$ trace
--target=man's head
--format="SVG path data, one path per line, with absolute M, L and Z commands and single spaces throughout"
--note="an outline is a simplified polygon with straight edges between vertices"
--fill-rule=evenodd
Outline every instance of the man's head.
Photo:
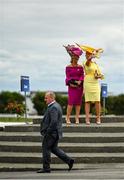
M 47 105 L 48 104 L 49 104 L 55 100 L 55 96 L 56 97 L 54 92 L 50 91 L 49 91 L 45 93 L 45 98 L 44 99 Z

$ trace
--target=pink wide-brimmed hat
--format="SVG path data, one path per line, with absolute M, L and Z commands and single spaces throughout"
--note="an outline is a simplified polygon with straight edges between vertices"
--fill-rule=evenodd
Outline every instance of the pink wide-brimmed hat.
M 69 54 L 70 56 L 75 55 L 79 57 L 82 55 L 83 51 L 82 52 L 81 48 L 77 47 L 74 45 L 67 45 L 69 46 L 64 46 Z

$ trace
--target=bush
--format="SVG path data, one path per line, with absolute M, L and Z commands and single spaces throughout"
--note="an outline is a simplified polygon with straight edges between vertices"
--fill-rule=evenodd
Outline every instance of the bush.
M 45 93 L 43 92 L 37 92 L 33 98 L 32 99 L 33 105 L 34 103 L 34 107 L 37 111 L 39 116 L 40 115 L 43 115 L 46 108 L 47 107 L 44 101 L 44 99 Z M 56 93 L 56 101 L 61 105 L 63 112 L 64 116 L 66 113 L 67 106 L 68 102 L 67 104 L 68 99 L 67 95 L 62 95 L 58 93 Z M 84 112 L 84 105 L 82 105 L 81 110 L 82 115 Z M 72 114 L 72 115 L 75 114 L 75 110 L 73 107 Z M 83 103 L 81 104 L 84 104 L 84 99 L 83 97 Z
M 34 107 L 37 111 L 38 115 L 43 115 L 46 108 L 47 107 L 44 101 L 44 99 L 45 93 L 43 92 L 37 92 L 33 98 L 32 97 L 32 101 L 34 105 Z
M 16 92 L 14 92 L 4 91 L 0 93 L 0 113 L 7 113 L 8 112 L 7 108 L 10 103 L 17 104 L 15 105 L 19 104 L 19 106 L 23 106 L 24 96 L 23 96 L 20 94 Z
M 23 104 L 19 104 L 15 102 L 11 103 L 8 103 L 7 107 L 5 109 L 6 112 L 8 113 L 20 115 L 23 115 L 25 111 L 25 106 Z
M 63 114 L 66 114 L 67 104 L 67 96 L 65 95 L 56 94 L 56 101 L 61 105 L 63 112 Z
M 120 95 L 116 97 L 115 96 L 114 105 L 114 109 L 115 115 L 124 115 L 124 94 L 122 94 Z
M 37 111 L 39 116 L 40 115 L 43 115 L 45 111 L 47 106 L 44 100 L 45 92 L 37 92 L 33 98 L 32 99 L 33 105 L 34 103 L 34 107 Z M 56 100 L 61 106 L 63 111 L 63 115 L 66 111 L 67 105 L 67 97 L 62 95 L 60 95 L 56 93 Z

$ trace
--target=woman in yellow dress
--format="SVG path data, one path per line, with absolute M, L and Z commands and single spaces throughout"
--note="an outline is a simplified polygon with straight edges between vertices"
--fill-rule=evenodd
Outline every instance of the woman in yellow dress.
M 91 103 L 95 103 L 96 115 L 96 123 L 99 124 L 101 123 L 100 114 L 101 110 L 100 99 L 100 95 L 101 87 L 100 89 L 99 79 L 103 79 L 104 77 L 100 70 L 99 66 L 93 60 L 96 56 L 98 59 L 99 53 L 103 52 L 103 50 L 101 49 L 95 49 L 90 47 L 84 46 L 80 46 L 81 49 L 85 51 L 86 61 L 83 63 L 84 67 L 85 74 L 84 81 L 84 88 L 85 104 L 86 124 L 90 125 L 90 114 L 89 116 L 90 110 L 90 105 Z

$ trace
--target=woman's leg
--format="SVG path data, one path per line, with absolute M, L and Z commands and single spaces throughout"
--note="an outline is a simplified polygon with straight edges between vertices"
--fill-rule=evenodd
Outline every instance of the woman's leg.
M 90 111 L 90 102 L 85 102 L 85 110 L 86 120 L 86 124 L 90 124 L 90 119 L 89 115 Z
M 76 111 L 75 123 L 78 124 L 79 124 L 79 118 L 81 106 L 80 105 L 76 105 L 75 107 Z
M 72 110 L 73 106 L 72 105 L 68 105 L 67 108 L 66 123 L 68 124 L 72 123 L 70 121 L 70 117 Z
M 96 114 L 96 123 L 99 124 L 101 123 L 100 117 L 101 109 L 101 105 L 99 101 L 97 101 L 96 103 L 95 101 Z

